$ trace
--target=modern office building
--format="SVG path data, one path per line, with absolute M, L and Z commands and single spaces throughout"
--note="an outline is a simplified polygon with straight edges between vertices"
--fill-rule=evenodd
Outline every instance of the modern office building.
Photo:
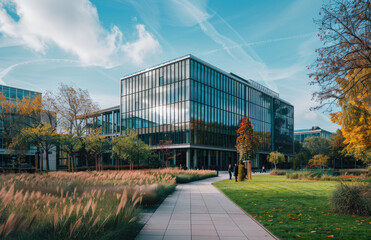
M 330 138 L 331 134 L 334 134 L 330 132 L 320 128 L 319 126 L 314 126 L 310 129 L 306 129 L 296 130 L 294 132 L 294 137 L 301 142 L 303 142 L 305 138 L 310 137 L 316 136 L 320 136 L 328 138 Z
M 35 156 L 37 152 L 37 148 L 34 146 L 30 146 L 28 151 L 24 152 L 25 156 L 21 164 L 17 166 L 14 164 L 17 159 L 17 155 L 13 153 L 7 149 L 7 145 L 11 142 L 11 138 L 23 127 L 18 120 L 19 115 L 17 115 L 12 112 L 11 113 L 3 111 L 0 105 L 0 112 L 1 116 L 0 123 L 0 168 L 12 168 L 16 167 L 25 168 L 33 168 L 35 165 Z M 0 85 L 0 93 L 6 98 L 0 101 L 6 101 L 12 104 L 17 105 L 17 100 L 21 100 L 25 97 L 30 97 L 31 99 L 42 94 L 39 92 L 33 91 L 2 85 Z M 49 153 L 49 164 L 50 170 L 56 170 L 57 168 L 56 163 L 57 155 L 54 149 Z M 45 167 L 46 159 L 45 154 L 42 154 L 43 163 L 44 169 Z M 33 120 L 27 119 L 25 121 L 31 121 Z M 20 122 L 24 121 L 24 119 Z
M 294 125 L 294 109 L 291 104 L 281 99 L 277 93 L 251 80 L 246 80 L 232 73 L 228 73 L 191 55 L 188 55 L 127 76 L 121 79 L 121 101 L 120 105 L 121 123 L 121 134 L 125 134 L 127 129 L 135 129 L 141 139 L 156 151 L 160 151 L 164 148 L 173 150 L 176 157 L 173 164 L 185 166 L 189 168 L 213 168 L 226 169 L 228 164 L 236 162 L 237 156 L 235 145 L 237 136 L 236 131 L 242 118 L 246 116 L 250 117 L 256 131 L 262 139 L 259 152 L 253 163 L 253 167 L 268 166 L 266 158 L 271 151 L 279 151 L 289 157 L 293 155 Z M 115 129 L 114 121 L 103 119 L 106 114 L 110 114 L 113 110 L 109 110 L 101 114 L 102 123 L 107 122 Z M 164 140 L 168 143 L 165 146 L 161 144 Z
M 10 143 L 12 137 L 16 130 L 15 123 L 17 116 L 12 113 L 7 112 L 0 108 L 1 115 L 0 124 L 0 167 L 13 167 L 13 163 L 17 156 L 11 154 L 10 152 L 6 147 L 8 143 Z M 40 93 L 17 88 L 10 87 L 8 86 L 0 85 L 0 93 L 6 98 L 1 101 L 6 101 L 10 104 L 16 105 L 18 99 L 22 99 L 26 96 L 33 97 L 39 95 Z M 34 162 L 34 158 L 36 150 L 34 147 L 30 147 L 30 150 L 26 154 L 25 158 L 27 163 Z

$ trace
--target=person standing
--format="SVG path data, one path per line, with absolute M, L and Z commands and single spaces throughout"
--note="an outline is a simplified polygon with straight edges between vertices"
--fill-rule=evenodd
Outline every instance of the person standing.
M 230 163 L 228 167 L 229 179 L 231 180 L 232 179 L 232 175 L 233 169 Z
M 234 170 L 235 182 L 237 182 L 238 172 L 238 167 L 237 163 L 235 163 Z

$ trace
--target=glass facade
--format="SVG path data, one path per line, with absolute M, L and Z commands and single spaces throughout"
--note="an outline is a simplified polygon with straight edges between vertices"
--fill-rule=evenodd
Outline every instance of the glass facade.
M 293 154 L 293 106 L 279 99 L 277 94 L 262 86 L 248 81 L 218 69 L 192 56 L 188 56 L 159 66 L 133 74 L 121 79 L 121 125 L 122 135 L 128 129 L 136 129 L 141 139 L 155 149 L 159 148 L 158 144 L 163 140 L 172 142 L 168 147 L 181 152 L 181 161 L 174 160 L 174 164 L 195 168 L 209 168 L 213 166 L 224 169 L 228 163 L 233 163 L 237 158 L 235 147 L 237 129 L 241 120 L 245 116 L 249 116 L 254 126 L 254 130 L 261 136 L 260 154 L 268 154 L 275 149 L 287 155 Z M 255 163 L 255 167 L 261 167 L 260 156 Z
M 87 118 L 86 119 L 87 134 L 89 134 L 94 129 L 99 129 L 103 135 L 115 135 L 119 134 L 121 130 L 120 119 L 120 108 L 121 107 L 118 106 L 106 109 L 105 109 L 93 114 Z
M 12 128 L 14 128 L 14 121 L 15 116 L 12 114 L 7 114 L 3 113 L 3 110 L 0 105 L 0 114 L 2 114 L 2 119 L 0 119 L 0 167 L 8 167 L 12 166 L 12 160 L 14 160 L 13 156 L 6 154 L 6 148 L 7 144 L 11 141 L 11 136 Z M 42 94 L 37 92 L 1 85 L 0 86 L 0 91 L 5 97 L 7 102 L 12 103 L 16 105 L 18 99 L 22 99 L 25 97 L 30 97 L 32 98 Z M 36 149 L 35 147 L 30 147 L 30 151 L 26 155 L 26 162 L 34 164 L 33 157 L 35 153 Z
M 311 128 L 313 129 L 309 129 L 295 130 L 294 135 L 295 139 L 300 140 L 298 141 L 303 142 L 305 138 L 310 137 L 316 136 L 317 137 L 321 136 L 323 137 L 330 138 L 330 137 L 332 133 L 321 128 L 317 126 L 315 126 Z

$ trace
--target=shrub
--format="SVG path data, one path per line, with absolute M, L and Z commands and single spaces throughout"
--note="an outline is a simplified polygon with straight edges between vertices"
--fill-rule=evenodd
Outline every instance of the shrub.
M 298 179 L 299 175 L 297 172 L 287 172 L 286 174 L 286 178 L 293 179 Z
M 336 212 L 343 214 L 350 214 L 370 216 L 371 214 L 371 185 L 369 184 L 365 185 L 357 183 L 358 184 L 345 184 L 341 182 L 340 184 L 329 197 L 329 203 L 332 208 Z
M 271 172 L 270 170 L 270 175 L 286 175 L 287 173 L 287 171 L 281 170 L 272 170 Z

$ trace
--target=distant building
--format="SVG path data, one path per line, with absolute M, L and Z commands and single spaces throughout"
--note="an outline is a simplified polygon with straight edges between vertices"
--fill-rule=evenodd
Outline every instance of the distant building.
M 329 138 L 332 133 L 323 129 L 322 129 L 318 126 L 314 126 L 310 129 L 306 129 L 296 130 L 294 132 L 294 137 L 301 142 L 303 142 L 305 138 L 310 137 L 316 136 L 320 136 L 324 137 Z
M 24 126 L 16 126 L 16 120 L 18 115 L 5 113 L 3 111 L 0 106 L 0 112 L 3 116 L 0 120 L 0 168 L 12 168 L 16 167 L 14 163 L 17 157 L 16 155 L 11 153 L 7 147 L 15 133 L 17 129 Z M 34 98 L 42 94 L 40 92 L 32 91 L 8 86 L 0 85 L 0 91 L 4 96 L 6 101 L 15 105 L 17 104 L 17 99 L 22 99 L 26 97 Z M 34 146 L 30 146 L 28 151 L 25 153 L 24 160 L 18 167 L 25 168 L 35 168 L 35 156 L 37 153 L 37 148 Z M 50 151 L 49 160 L 49 166 L 50 170 L 56 170 L 56 154 L 55 150 Z M 45 154 L 43 154 L 43 165 L 45 169 Z

